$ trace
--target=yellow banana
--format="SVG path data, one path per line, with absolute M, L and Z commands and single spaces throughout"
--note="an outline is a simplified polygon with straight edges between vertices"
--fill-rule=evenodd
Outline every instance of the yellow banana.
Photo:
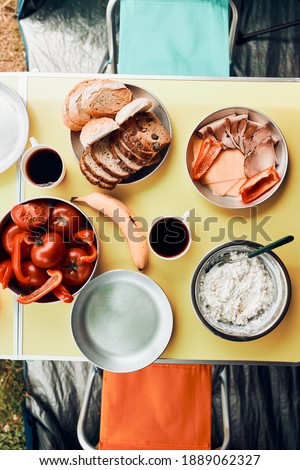
M 136 266 L 140 271 L 144 269 L 148 263 L 149 251 L 146 234 L 142 231 L 142 223 L 135 219 L 133 214 L 127 206 L 123 202 L 118 199 L 103 193 L 98 192 L 94 192 L 85 196 L 75 197 L 71 197 L 71 202 L 82 202 L 101 212 L 112 220 L 118 225 L 128 244 L 132 259 Z

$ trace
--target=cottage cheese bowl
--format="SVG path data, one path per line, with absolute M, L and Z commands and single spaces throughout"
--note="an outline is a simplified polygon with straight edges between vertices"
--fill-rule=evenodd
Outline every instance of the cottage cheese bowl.
M 236 241 L 221 245 L 207 254 L 199 263 L 192 278 L 191 289 L 192 301 L 196 314 L 203 324 L 215 334 L 223 338 L 235 341 L 247 341 L 259 338 L 269 333 L 278 325 L 285 315 L 289 307 L 291 296 L 291 282 L 286 268 L 278 256 L 272 252 L 266 253 L 250 259 L 246 254 L 262 246 L 251 241 Z

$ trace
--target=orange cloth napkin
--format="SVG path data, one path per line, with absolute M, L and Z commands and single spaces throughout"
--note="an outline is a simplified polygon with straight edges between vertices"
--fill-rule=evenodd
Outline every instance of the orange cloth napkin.
M 149 449 L 155 450 L 164 449 L 211 449 L 211 441 L 212 386 L 211 382 L 212 366 L 200 364 L 159 364 L 155 363 L 141 370 L 130 373 L 113 373 L 104 371 L 103 380 L 99 449 L 136 449 L 140 450 Z

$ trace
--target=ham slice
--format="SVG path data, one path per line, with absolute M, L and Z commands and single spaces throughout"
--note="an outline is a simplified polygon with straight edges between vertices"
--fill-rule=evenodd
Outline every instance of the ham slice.
M 245 159 L 244 166 L 244 170 L 246 178 L 251 178 L 264 170 L 270 167 L 275 167 L 276 160 L 276 156 L 273 142 L 272 137 L 268 137 L 257 145 L 247 158 Z
M 268 138 L 272 137 L 271 131 L 268 125 L 267 124 L 257 128 L 254 133 L 250 136 L 249 135 L 246 137 L 247 132 L 245 133 L 244 146 L 244 153 L 246 158 L 255 148 L 258 145 L 263 141 Z

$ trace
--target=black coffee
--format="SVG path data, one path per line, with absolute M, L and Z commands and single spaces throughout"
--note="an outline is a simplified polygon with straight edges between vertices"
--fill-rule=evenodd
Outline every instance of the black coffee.
M 159 255 L 163 257 L 169 258 L 177 256 L 183 252 L 188 246 L 190 237 L 188 229 L 183 222 L 176 218 L 169 217 L 161 219 L 153 225 L 150 231 L 149 241 L 153 250 Z
M 35 184 L 41 185 L 45 185 L 56 182 L 61 175 L 63 168 L 62 162 L 60 156 L 54 150 L 48 149 L 38 149 L 33 152 L 29 158 L 26 163 L 26 172 L 30 180 Z

